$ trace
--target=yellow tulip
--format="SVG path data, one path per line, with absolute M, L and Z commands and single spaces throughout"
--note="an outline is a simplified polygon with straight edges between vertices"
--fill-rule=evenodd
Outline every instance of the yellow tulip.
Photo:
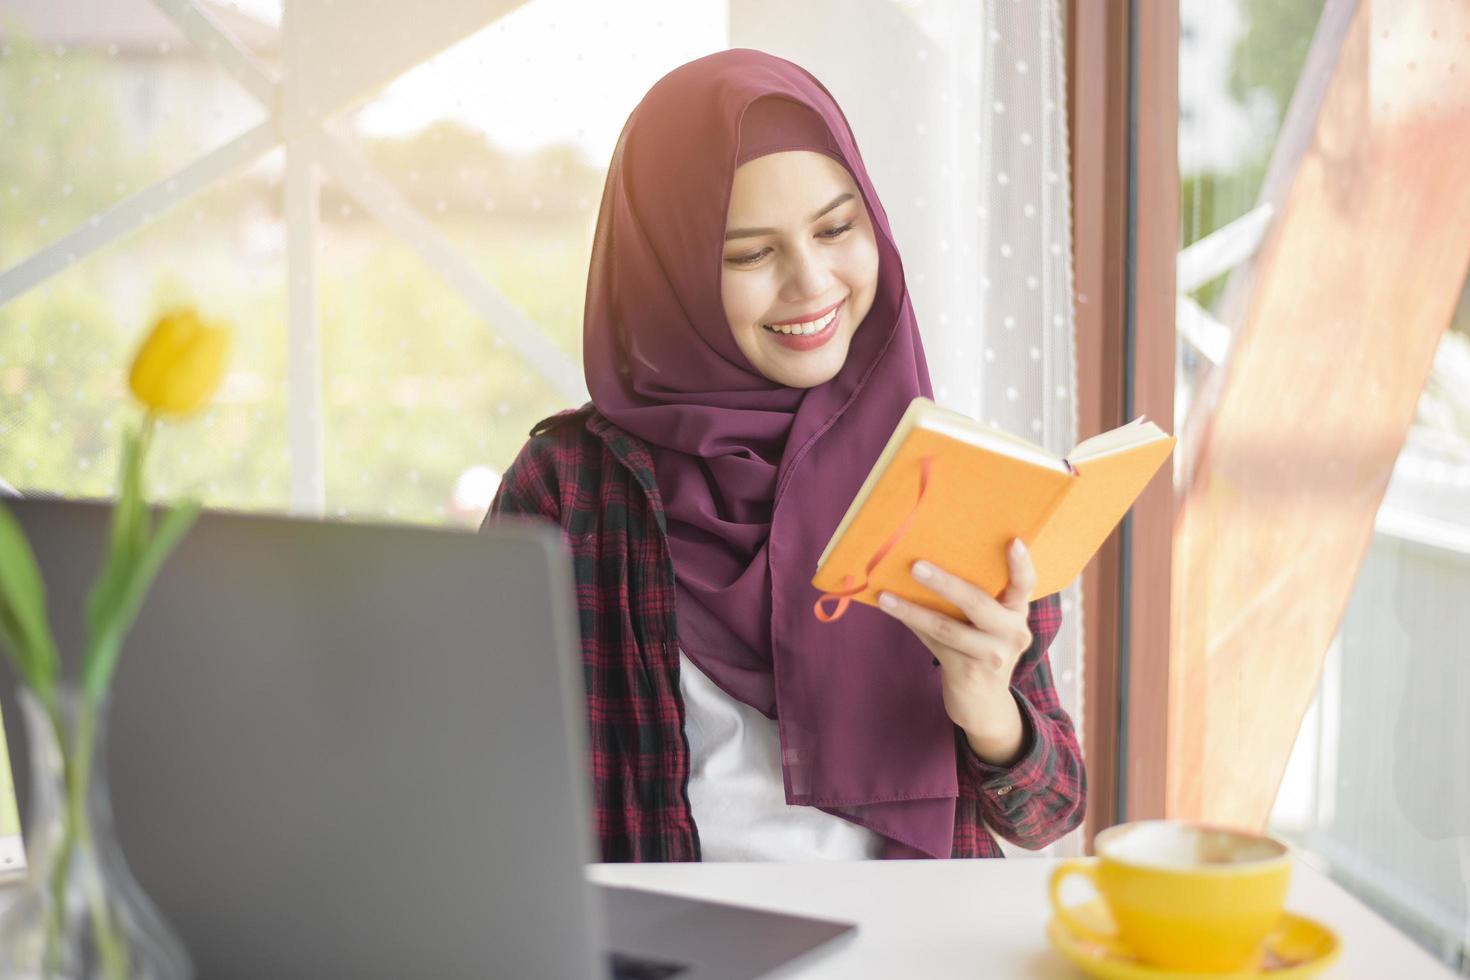
M 231 331 L 226 325 L 204 322 L 194 310 L 185 309 L 168 313 L 159 318 L 135 356 L 129 378 L 130 387 L 135 396 L 149 408 L 157 413 L 181 415 L 194 412 L 210 399 L 223 377 L 231 344 Z

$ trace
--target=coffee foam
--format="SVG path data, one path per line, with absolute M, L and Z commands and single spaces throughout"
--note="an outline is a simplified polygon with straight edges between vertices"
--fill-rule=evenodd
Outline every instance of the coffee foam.
M 1269 860 L 1282 856 L 1283 850 L 1271 840 L 1224 831 L 1162 823 L 1149 823 L 1133 827 L 1107 840 L 1099 852 L 1113 859 L 1131 864 L 1176 869 L 1190 869 L 1210 866 L 1239 865 Z

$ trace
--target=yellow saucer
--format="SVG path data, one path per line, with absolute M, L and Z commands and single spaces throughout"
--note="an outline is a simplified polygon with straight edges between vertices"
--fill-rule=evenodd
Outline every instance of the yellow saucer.
M 1272 980 L 1300 980 L 1317 975 L 1335 962 L 1340 954 L 1340 942 L 1330 929 L 1308 918 L 1287 912 L 1265 942 L 1264 964 L 1258 969 L 1228 974 L 1178 971 L 1152 966 L 1138 961 L 1120 944 L 1106 946 L 1077 936 L 1054 917 L 1048 924 L 1047 934 L 1053 946 L 1090 976 L 1104 980 L 1201 980 L 1205 978 L 1245 978 L 1268 977 Z M 1086 924 L 1105 932 L 1112 930 L 1112 924 L 1102 900 L 1093 900 L 1070 908 Z

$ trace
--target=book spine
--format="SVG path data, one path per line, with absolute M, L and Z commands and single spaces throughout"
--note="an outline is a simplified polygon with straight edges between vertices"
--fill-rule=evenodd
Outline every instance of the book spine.
M 1060 507 L 1066 496 L 1081 476 L 1068 461 L 1069 474 L 1061 484 L 1051 500 L 1034 525 L 1022 538 L 1029 550 Z

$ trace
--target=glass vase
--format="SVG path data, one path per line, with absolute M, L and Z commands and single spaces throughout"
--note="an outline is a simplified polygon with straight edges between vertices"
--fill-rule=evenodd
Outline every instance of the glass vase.
M 193 974 L 186 948 L 131 876 L 114 832 L 105 763 L 108 696 L 94 703 L 73 687 L 61 687 L 50 705 L 22 686 L 20 699 L 29 742 L 30 779 L 29 820 L 26 830 L 28 876 L 0 914 L 0 980 L 186 980 Z

